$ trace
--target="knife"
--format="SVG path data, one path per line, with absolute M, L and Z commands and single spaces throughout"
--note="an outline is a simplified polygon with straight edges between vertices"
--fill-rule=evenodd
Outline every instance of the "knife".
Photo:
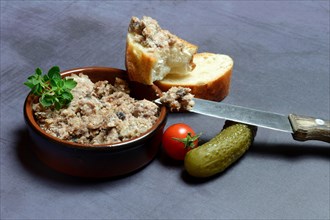
M 330 121 L 318 118 L 293 114 L 285 115 L 249 108 L 212 101 L 196 98 L 192 98 L 195 103 L 192 109 L 188 110 L 188 111 L 213 117 L 247 124 L 270 129 L 291 133 L 294 139 L 299 141 L 314 140 L 324 141 L 330 143 Z M 153 101 L 159 104 L 162 104 L 159 99 Z

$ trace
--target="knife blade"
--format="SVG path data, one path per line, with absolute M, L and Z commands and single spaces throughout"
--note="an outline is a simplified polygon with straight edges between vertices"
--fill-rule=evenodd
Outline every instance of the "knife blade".
M 238 122 L 256 126 L 261 127 L 287 132 L 293 133 L 292 128 L 287 116 L 275 113 L 268 112 L 244 107 L 227 104 L 220 102 L 216 102 L 200 99 L 194 98 L 195 104 L 191 111 L 197 113 L 209 116 Z
M 330 142 L 330 121 L 313 117 L 303 116 L 295 114 L 284 115 L 245 107 L 228 104 L 196 98 L 192 98 L 195 103 L 192 109 L 187 111 L 213 117 L 247 124 L 274 130 L 291 133 L 294 139 L 299 141 L 314 140 L 318 140 L 328 142 Z M 159 104 L 161 103 L 159 99 L 154 101 Z

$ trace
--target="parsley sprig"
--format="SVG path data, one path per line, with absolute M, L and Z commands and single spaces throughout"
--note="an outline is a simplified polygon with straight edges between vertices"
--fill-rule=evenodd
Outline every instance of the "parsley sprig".
M 62 78 L 60 74 L 60 68 L 57 66 L 53 66 L 48 72 L 47 74 L 42 75 L 42 70 L 39 68 L 36 69 L 34 74 L 28 77 L 24 85 L 28 86 L 31 90 L 31 93 L 39 97 L 39 102 L 42 106 L 47 107 L 55 106 L 56 111 L 67 105 L 72 101 L 73 97 L 71 91 L 78 83 L 72 79 Z

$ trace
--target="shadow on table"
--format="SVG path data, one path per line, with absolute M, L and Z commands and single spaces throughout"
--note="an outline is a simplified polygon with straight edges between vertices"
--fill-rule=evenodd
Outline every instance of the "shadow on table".
M 318 145 L 314 143 L 312 145 L 307 142 L 297 142 L 297 144 L 272 144 L 254 143 L 250 150 L 249 154 L 254 155 L 261 155 L 264 157 L 277 158 L 293 160 L 297 160 L 311 157 L 323 159 L 330 160 L 330 143 L 327 147 L 325 143 Z
M 276 159 L 283 159 L 292 161 L 302 159 L 313 157 L 316 157 L 321 159 L 330 160 L 330 146 L 318 145 L 310 145 L 306 142 L 302 144 L 280 144 L 258 143 L 254 143 L 246 154 L 224 171 L 218 174 L 208 178 L 195 178 L 189 175 L 184 169 L 183 161 L 171 160 L 161 149 L 156 158 L 164 166 L 171 168 L 182 168 L 181 178 L 188 184 L 194 185 L 209 182 L 220 177 L 231 170 L 233 168 L 246 156 L 265 157 Z M 29 136 L 27 129 L 21 129 L 17 131 L 18 142 L 16 148 L 16 153 L 24 168 L 34 175 L 43 178 L 49 179 L 53 181 L 62 182 L 73 184 L 85 185 L 95 184 L 122 179 L 126 177 L 131 176 L 140 171 L 139 170 L 124 176 L 112 178 L 93 179 L 76 177 L 71 176 L 57 172 L 47 166 L 40 161 L 33 152 L 29 145 L 34 143 Z
M 293 162 L 297 160 L 302 160 L 308 158 L 316 158 L 324 160 L 330 160 L 330 146 L 325 146 L 324 144 L 316 145 L 309 145 L 307 141 L 302 144 L 280 144 L 258 143 L 254 143 L 250 148 L 247 153 L 242 156 L 239 160 L 234 163 L 222 172 L 211 177 L 205 178 L 198 178 L 190 176 L 185 170 L 182 171 L 181 176 L 186 183 L 190 185 L 196 185 L 206 183 L 211 181 L 217 179 L 228 172 L 232 169 L 244 159 L 244 157 L 248 157 L 250 156 L 267 158 L 272 159 L 289 160 Z
M 89 178 L 77 177 L 63 174 L 54 170 L 50 168 L 39 160 L 31 148 L 33 141 L 30 137 L 27 130 L 23 128 L 17 131 L 18 142 L 16 146 L 16 150 L 17 156 L 19 160 L 22 164 L 25 169 L 33 175 L 42 178 L 58 182 L 71 184 L 78 185 L 88 185 L 101 183 L 123 179 L 126 177 L 131 176 L 140 171 L 138 170 L 129 174 L 118 177 L 104 178 Z

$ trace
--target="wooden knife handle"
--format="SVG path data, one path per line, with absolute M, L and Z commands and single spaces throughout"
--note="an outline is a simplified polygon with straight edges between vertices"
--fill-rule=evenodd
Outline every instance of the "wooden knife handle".
M 290 114 L 289 117 L 293 130 L 293 138 L 296 140 L 300 141 L 313 140 L 317 140 L 326 142 L 330 143 L 330 121 L 311 117 L 297 115 L 295 114 Z

